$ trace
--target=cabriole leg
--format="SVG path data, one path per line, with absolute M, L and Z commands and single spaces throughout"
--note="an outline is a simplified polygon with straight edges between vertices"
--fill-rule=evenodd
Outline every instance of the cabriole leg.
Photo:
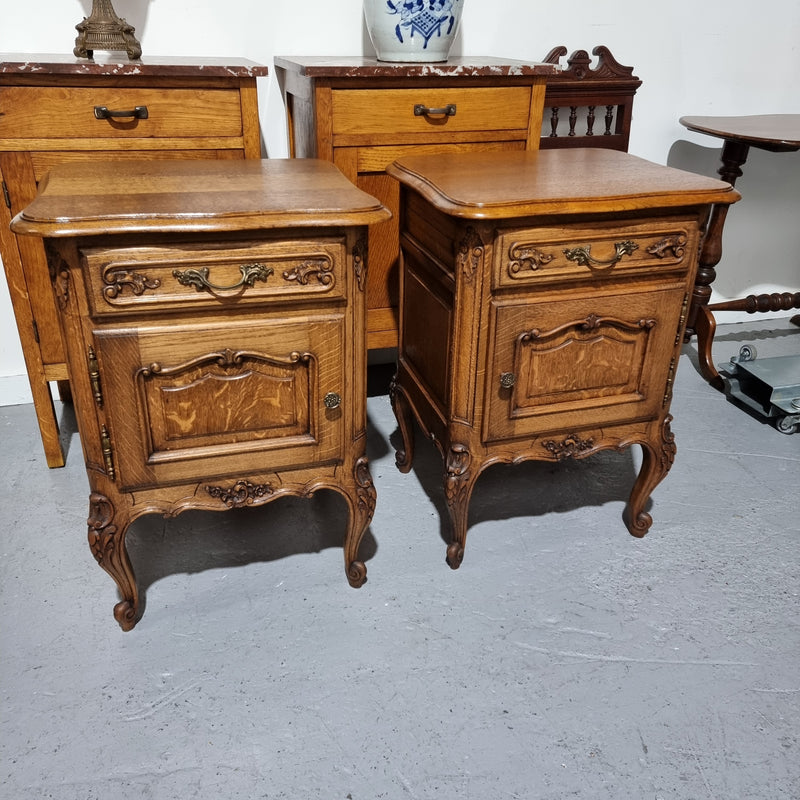
M 390 386 L 390 400 L 394 414 L 397 420 L 402 442 L 402 449 L 396 450 L 396 464 L 399 470 L 404 474 L 409 472 L 413 463 L 415 442 L 413 422 L 410 405 L 402 388 L 394 379 Z
M 445 468 L 445 492 L 448 509 L 452 524 L 452 540 L 448 546 L 446 560 L 451 569 L 458 569 L 463 560 L 467 531 L 469 501 L 478 474 L 471 469 L 472 458 L 468 448 L 459 444 L 453 444 L 448 451 Z
M 648 442 L 642 443 L 643 461 L 626 509 L 625 522 L 630 533 L 634 536 L 640 538 L 646 534 L 652 523 L 652 516 L 644 510 L 652 492 L 668 473 L 673 463 L 677 449 L 670 426 L 672 418 L 669 414 L 662 423 L 660 447 Z
M 354 484 L 350 491 L 343 492 L 348 502 L 349 510 L 349 519 L 344 548 L 345 569 L 349 584 L 355 588 L 361 587 L 366 581 L 367 568 L 363 561 L 358 559 L 358 551 L 362 539 L 371 522 L 375 510 L 377 494 L 372 479 L 367 458 L 363 457 L 356 461 L 354 468 Z
M 99 564 L 115 581 L 123 598 L 114 606 L 114 616 L 124 631 L 129 631 L 137 624 L 139 612 L 139 597 L 134 573 L 125 544 L 125 538 L 130 521 L 120 522 L 119 527 L 114 524 L 116 510 L 108 497 L 94 492 L 90 496 L 90 508 L 88 520 L 88 540 L 93 555 Z

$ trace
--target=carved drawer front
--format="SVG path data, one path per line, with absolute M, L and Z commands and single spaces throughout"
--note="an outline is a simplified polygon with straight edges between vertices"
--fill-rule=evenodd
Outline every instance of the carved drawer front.
M 601 292 L 573 292 L 567 300 L 556 296 L 529 298 L 527 302 L 500 302 L 492 305 L 491 322 L 494 333 L 489 356 L 483 434 L 486 441 L 523 437 L 542 432 L 654 418 L 661 410 L 670 385 L 671 362 L 679 342 L 679 329 L 687 295 L 683 285 L 672 283 L 655 290 L 624 292 L 617 287 L 604 288 Z
M 425 136 L 471 131 L 498 131 L 503 133 L 502 138 L 508 138 L 508 131 L 528 129 L 531 98 L 531 87 L 470 88 L 446 88 L 334 90 L 332 94 L 333 129 L 334 135 L 363 135 L 386 134 L 390 142 L 396 134 L 418 134 Z
M 494 287 L 508 287 L 531 283 L 613 278 L 638 275 L 648 271 L 686 270 L 693 262 L 693 255 L 697 248 L 697 228 L 693 220 L 672 220 L 620 226 L 619 222 L 582 228 L 547 227 L 510 231 L 499 236 L 494 265 Z
M 26 87 L 0 87 L 0 138 L 72 139 L 77 138 L 157 138 L 238 137 L 242 135 L 241 101 L 239 92 L 234 89 L 178 89 L 95 87 Z
M 120 487 L 133 488 L 221 476 L 239 476 L 338 461 L 343 454 L 343 423 L 347 400 L 342 350 L 346 345 L 344 318 L 337 314 L 284 317 L 271 322 L 260 320 L 172 325 L 95 331 L 93 350 L 99 374 L 93 384 L 99 413 L 106 421 L 112 465 Z
M 220 245 L 217 249 L 189 244 L 164 247 L 98 248 L 81 251 L 90 279 L 90 301 L 94 317 L 125 312 L 176 308 L 218 308 L 234 305 L 238 308 L 261 303 L 293 299 L 341 299 L 346 293 L 344 268 L 345 248 L 343 239 L 322 238 L 317 239 L 262 241 Z

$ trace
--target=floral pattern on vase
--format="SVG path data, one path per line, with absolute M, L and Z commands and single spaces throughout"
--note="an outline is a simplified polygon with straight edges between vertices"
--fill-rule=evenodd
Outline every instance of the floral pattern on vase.
M 458 29 L 463 0 L 364 0 L 365 16 L 369 33 L 377 52 L 378 59 L 389 61 L 441 61 L 446 60 Z

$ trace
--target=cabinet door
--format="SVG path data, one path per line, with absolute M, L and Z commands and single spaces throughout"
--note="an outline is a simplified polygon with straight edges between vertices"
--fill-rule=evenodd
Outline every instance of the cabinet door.
M 119 484 L 126 489 L 225 476 L 242 476 L 332 462 L 342 458 L 345 413 L 333 396 L 345 397 L 343 349 L 346 345 L 343 316 L 334 313 L 281 319 L 270 322 L 259 320 L 95 330 L 93 336 L 101 383 L 99 389 Z
M 543 432 L 656 418 L 666 402 L 667 382 L 679 338 L 680 318 L 686 295 L 684 284 L 674 282 L 669 285 L 609 286 L 592 294 L 586 290 L 572 294 L 532 296 L 493 303 L 491 317 L 493 331 L 488 370 L 483 438 L 488 441 L 523 437 Z

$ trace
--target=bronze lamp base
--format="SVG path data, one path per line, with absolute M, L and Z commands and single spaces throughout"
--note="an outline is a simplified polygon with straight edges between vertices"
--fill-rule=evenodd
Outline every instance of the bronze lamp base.
M 135 28 L 127 23 L 125 19 L 119 18 L 112 7 L 111 0 L 93 0 L 91 15 L 75 26 L 79 34 L 75 41 L 74 56 L 81 58 L 93 58 L 94 49 L 112 51 L 125 50 L 130 60 L 140 59 L 142 51 L 140 44 L 134 35 Z

